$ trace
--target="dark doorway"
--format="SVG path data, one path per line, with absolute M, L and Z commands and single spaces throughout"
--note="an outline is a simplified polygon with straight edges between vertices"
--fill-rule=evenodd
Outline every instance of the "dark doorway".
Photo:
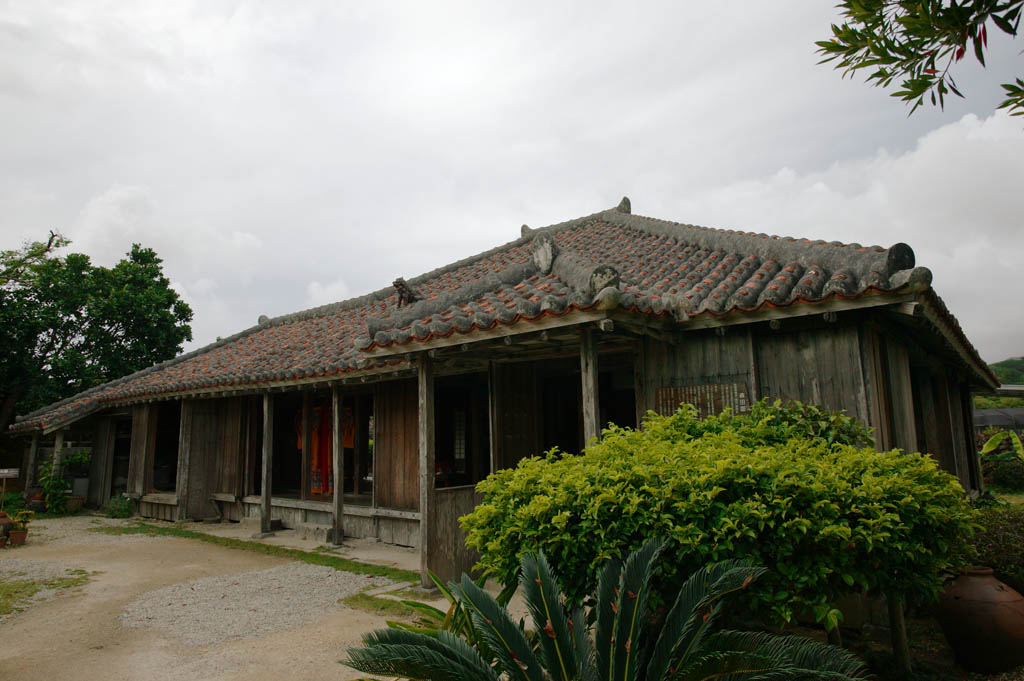
M 110 492 L 112 498 L 120 496 L 127 491 L 127 487 L 131 444 L 132 421 L 130 417 L 121 417 L 114 420 L 113 426 L 115 435 L 112 459 L 111 487 Z
M 475 484 L 487 476 L 490 469 L 490 450 L 488 404 L 488 380 L 486 372 L 453 376 L 437 377 L 435 384 L 435 487 L 444 488 Z
M 371 505 L 373 500 L 374 469 L 373 464 L 374 403 L 372 395 L 368 394 L 344 395 L 342 402 L 342 433 L 341 442 L 344 452 L 344 487 L 345 503 L 360 505 Z
M 273 396 L 273 453 L 271 485 L 271 496 L 300 498 L 302 486 L 302 395 L 298 393 L 281 393 Z
M 161 402 L 157 410 L 157 422 L 153 464 L 152 491 L 158 493 L 174 493 L 176 489 L 181 417 L 181 400 L 166 402 Z

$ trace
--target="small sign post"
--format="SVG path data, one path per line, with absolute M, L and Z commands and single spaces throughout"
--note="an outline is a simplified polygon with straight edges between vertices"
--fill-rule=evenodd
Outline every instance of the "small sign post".
M 6 499 L 6 480 L 9 478 L 13 479 L 19 477 L 20 470 L 16 468 L 0 468 L 0 479 L 2 479 L 2 496 L 0 496 L 0 510 L 2 510 Z

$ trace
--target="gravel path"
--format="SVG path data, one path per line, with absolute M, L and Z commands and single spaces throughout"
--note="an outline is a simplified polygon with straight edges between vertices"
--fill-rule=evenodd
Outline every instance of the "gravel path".
M 0 581 L 10 580 L 14 581 L 27 580 L 36 581 L 40 580 L 45 581 L 67 577 L 77 577 L 83 573 L 75 567 L 59 561 L 45 560 L 34 560 L 10 558 L 3 554 L 0 558 Z M 26 608 L 33 604 L 52 598 L 66 589 L 60 588 L 43 588 L 32 597 L 20 602 L 16 611 L 0 617 L 0 624 L 13 617 Z
M 365 589 L 390 583 L 388 579 L 347 573 L 327 567 L 307 564 L 289 564 L 270 569 L 208 578 L 174 585 L 148 592 L 126 607 L 122 617 L 122 625 L 130 627 L 151 628 L 182 639 L 190 645 L 207 646 L 228 640 L 262 636 L 311 622 L 337 606 L 340 600 Z
M 114 519 L 90 515 L 80 515 L 68 517 L 34 520 L 29 526 L 29 540 L 34 545 L 43 545 L 52 544 L 85 546 L 147 542 L 156 540 L 159 538 L 143 535 L 112 535 L 89 531 L 94 528 L 128 526 L 136 525 L 135 521 L 127 519 Z

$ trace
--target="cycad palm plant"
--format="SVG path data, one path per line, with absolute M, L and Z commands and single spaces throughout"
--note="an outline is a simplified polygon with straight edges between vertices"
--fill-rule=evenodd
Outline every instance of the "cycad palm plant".
M 446 630 L 429 633 L 391 628 L 372 632 L 364 637 L 365 648 L 349 650 L 348 665 L 371 674 L 434 681 L 668 681 L 791 679 L 863 679 L 865 666 L 851 654 L 839 648 L 800 637 L 720 630 L 716 624 L 726 597 L 744 589 L 765 570 L 744 561 L 723 561 L 693 574 L 682 586 L 662 625 L 656 631 L 649 623 L 647 608 L 653 567 L 661 548 L 661 542 L 650 541 L 627 558 L 625 562 L 611 561 L 601 573 L 590 618 L 581 606 L 567 612 L 552 571 L 544 555 L 523 557 L 520 584 L 535 627 L 531 634 L 515 623 L 506 609 L 467 576 L 451 587 L 460 605 L 472 618 L 475 635 L 473 644 Z

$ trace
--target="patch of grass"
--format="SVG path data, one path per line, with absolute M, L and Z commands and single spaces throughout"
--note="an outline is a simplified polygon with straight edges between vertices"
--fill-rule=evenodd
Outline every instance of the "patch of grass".
M 425 596 L 423 592 L 414 588 L 407 588 L 388 592 L 389 595 L 405 600 L 413 600 L 420 601 L 424 600 Z M 427 600 L 431 599 L 428 595 Z
M 1013 506 L 1024 506 L 1024 493 L 1018 492 L 1000 492 L 996 492 L 996 496 L 1001 500 Z
M 414 582 L 419 580 L 419 574 L 415 572 L 386 566 L 373 565 L 319 552 L 311 552 L 233 538 L 216 536 L 177 527 L 163 527 L 143 523 L 135 526 L 90 528 L 89 531 L 113 535 L 141 534 L 151 536 L 164 536 L 198 540 L 224 547 L 286 558 L 312 564 L 325 566 L 350 573 L 384 577 L 399 582 Z
M 0 578 L 0 617 L 25 609 L 30 599 L 44 589 L 62 590 L 81 586 L 89 582 L 89 574 L 81 570 L 75 570 L 69 576 L 44 580 L 38 580 L 14 578 Z
M 375 615 L 397 617 L 414 617 L 417 613 L 413 608 L 398 601 L 390 599 L 377 597 L 364 593 L 358 593 L 341 599 L 341 602 L 348 607 Z

